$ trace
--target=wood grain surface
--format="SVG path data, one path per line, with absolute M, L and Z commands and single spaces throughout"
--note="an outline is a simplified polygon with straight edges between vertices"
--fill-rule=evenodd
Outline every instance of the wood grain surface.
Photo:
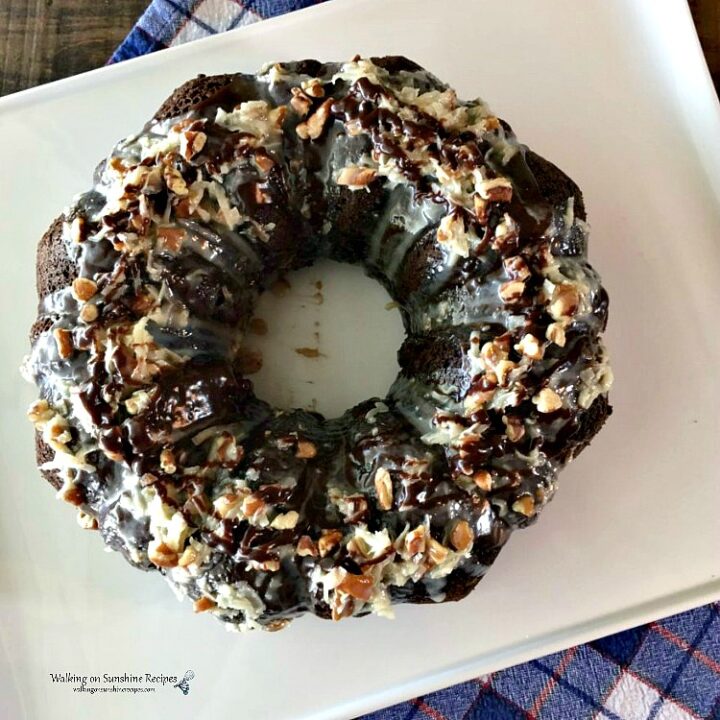
M 0 95 L 5 94 L 91 69 L 103 65 L 116 47 L 148 4 L 148 0 L 0 0 Z M 720 0 L 688 0 L 715 84 L 716 89 L 720 89 Z
M 0 0 L 0 95 L 79 73 L 103 65 L 149 3 L 145 0 Z

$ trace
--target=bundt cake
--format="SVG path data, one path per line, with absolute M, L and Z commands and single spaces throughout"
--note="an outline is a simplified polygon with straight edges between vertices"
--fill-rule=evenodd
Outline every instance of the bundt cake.
M 513 530 L 531 523 L 554 494 L 558 471 L 592 440 L 610 412 L 607 396 L 612 377 L 600 336 L 606 325 L 609 298 L 586 258 L 588 230 L 581 191 L 564 173 L 517 141 L 510 127 L 479 100 L 463 103 L 448 86 L 405 57 L 357 58 L 344 64 L 307 61 L 270 64 L 257 75 L 199 76 L 176 90 L 141 131 L 120 142 L 96 171 L 92 188 L 78 197 L 40 240 L 37 262 L 39 309 L 23 371 L 40 391 L 31 409 L 40 469 L 62 498 L 77 507 L 81 526 L 99 530 L 106 544 L 139 568 L 158 571 L 182 594 L 235 629 L 277 629 L 305 611 L 333 620 L 371 612 L 388 616 L 396 602 L 439 602 L 463 598 L 484 575 Z M 358 264 L 383 285 L 400 308 L 407 336 L 398 354 L 401 371 L 384 399 L 371 398 L 334 419 L 299 409 L 277 410 L 256 396 L 236 357 L 259 294 L 277 277 L 322 257 Z

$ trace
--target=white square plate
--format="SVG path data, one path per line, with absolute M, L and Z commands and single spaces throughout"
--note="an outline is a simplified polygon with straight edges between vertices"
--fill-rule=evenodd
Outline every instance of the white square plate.
M 5 330 L 0 364 L 2 499 L 0 503 L 0 701 L 2 718 L 154 717 L 344 718 L 720 597 L 720 425 L 720 334 L 717 329 L 720 289 L 720 114 L 685 2 L 578 0 L 338 0 L 297 13 L 0 100 L 0 245 L 0 302 Z M 355 54 L 406 54 L 455 86 L 461 96 L 483 95 L 529 145 L 565 169 L 585 191 L 592 228 L 590 259 L 602 274 L 611 298 L 609 342 L 617 380 L 611 396 L 616 410 L 604 431 L 562 477 L 560 491 L 536 527 L 516 534 L 478 590 L 460 604 L 398 608 L 396 621 L 371 618 L 334 624 L 306 617 L 280 633 L 237 636 L 174 601 L 159 578 L 134 571 L 117 556 L 105 556 L 97 536 L 80 533 L 68 508 L 55 500 L 34 466 L 32 433 L 23 413 L 34 392 L 17 375 L 34 311 L 34 247 L 43 230 L 74 193 L 86 187 L 95 164 L 117 139 L 138 128 L 175 86 L 199 72 L 253 71 L 269 59 L 346 59 Z M 50 680 L 50 672 L 182 674 L 188 668 L 196 673 L 187 698 L 169 686 L 146 695 L 83 695 Z

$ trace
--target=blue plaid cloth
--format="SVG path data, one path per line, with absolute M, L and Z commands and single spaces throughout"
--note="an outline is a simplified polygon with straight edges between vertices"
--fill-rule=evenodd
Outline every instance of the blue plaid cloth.
M 720 719 L 720 603 L 716 603 L 501 671 L 373 713 L 364 720 L 614 720 L 663 720 Z M 315 4 L 324 0 L 154 0 L 109 62 L 116 62 L 255 22 Z

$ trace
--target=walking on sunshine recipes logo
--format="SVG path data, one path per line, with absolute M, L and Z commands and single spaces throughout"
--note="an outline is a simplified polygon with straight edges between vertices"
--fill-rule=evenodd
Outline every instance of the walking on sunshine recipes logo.
M 104 693 L 129 693 L 134 694 L 153 693 L 159 688 L 176 688 L 186 697 L 190 691 L 190 683 L 195 677 L 194 671 L 188 669 L 182 676 L 150 673 L 129 673 L 117 674 L 103 673 L 99 675 L 79 675 L 71 673 L 49 673 L 50 679 L 53 684 L 64 684 L 69 686 L 73 692 L 93 694 Z

